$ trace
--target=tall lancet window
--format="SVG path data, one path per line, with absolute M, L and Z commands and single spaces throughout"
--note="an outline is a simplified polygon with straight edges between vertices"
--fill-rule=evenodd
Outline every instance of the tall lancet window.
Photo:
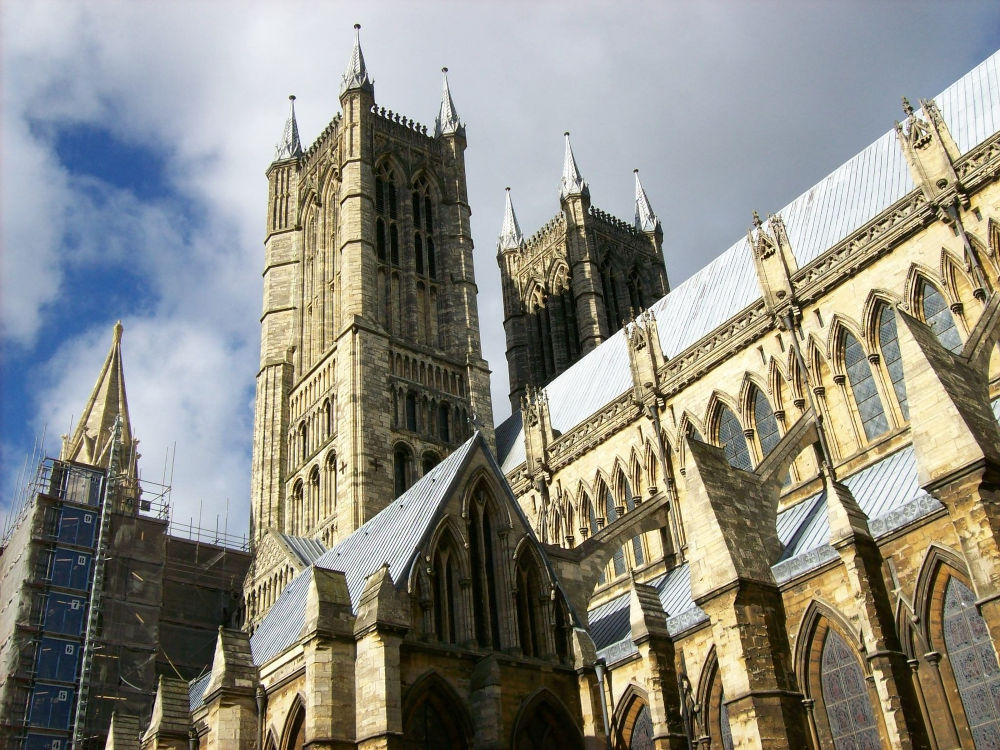
M 760 444 L 762 456 L 766 456 L 780 440 L 779 428 L 769 401 L 759 389 L 753 388 L 753 407 L 756 432 Z
M 909 420 L 907 396 L 902 359 L 898 341 L 896 318 L 891 308 L 887 305 L 883 305 L 878 318 L 879 333 L 879 346 L 881 350 L 882 360 L 886 368 L 904 419 Z
M 748 471 L 752 469 L 751 459 L 742 426 L 733 412 L 727 407 L 722 405 L 719 412 L 718 433 L 720 446 L 724 449 L 727 460 L 734 467 Z
M 849 332 L 845 332 L 843 338 L 844 364 L 867 440 L 871 440 L 888 431 L 888 425 L 868 359 L 858 340 Z
M 822 652 L 820 673 L 823 698 L 836 750 L 881 747 L 875 714 L 872 707 L 864 674 L 852 650 L 835 630 L 828 629 Z
M 382 324 L 394 334 L 399 335 L 403 329 L 402 318 L 403 309 L 401 280 L 398 272 L 394 272 L 391 268 L 400 266 L 399 231 L 400 233 L 396 178 L 394 172 L 388 164 L 383 163 L 376 169 L 375 190 L 375 237 L 377 266 L 378 302 L 378 313 Z
M 958 332 L 954 319 L 940 291 L 933 285 L 925 280 L 920 282 L 920 289 L 919 293 L 924 321 L 931 327 L 942 346 L 956 354 L 961 352 L 963 344 Z

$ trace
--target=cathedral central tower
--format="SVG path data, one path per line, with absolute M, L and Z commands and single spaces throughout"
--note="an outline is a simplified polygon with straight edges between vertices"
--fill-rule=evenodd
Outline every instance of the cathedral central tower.
M 357 37 L 347 71 L 341 78 L 341 110 L 307 150 L 300 143 L 293 102 L 275 157 L 269 168 L 260 367 L 257 380 L 251 491 L 251 534 L 259 555 L 266 536 L 297 537 L 329 546 L 358 528 L 470 435 L 475 421 L 492 444 L 493 432 L 488 366 L 482 357 L 464 159 L 466 140 L 445 76 L 439 114 L 432 129 L 377 104 L 373 85 Z M 247 596 L 251 620 L 257 620 L 267 604 L 255 606 L 267 566 L 259 559 L 248 580 Z

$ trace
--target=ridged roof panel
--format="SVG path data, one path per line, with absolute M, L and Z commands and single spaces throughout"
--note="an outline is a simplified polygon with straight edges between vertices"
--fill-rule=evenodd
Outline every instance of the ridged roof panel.
M 406 576 L 415 551 L 441 503 L 447 496 L 459 471 L 481 437 L 478 432 L 426 474 L 407 491 L 338 544 L 315 559 L 313 565 L 326 569 L 344 572 L 352 603 L 355 610 L 367 578 L 386 562 L 394 584 Z M 299 640 L 303 626 L 310 571 L 307 567 L 288 584 L 249 639 L 255 664 L 263 664 Z
M 327 550 L 322 543 L 314 539 L 306 537 L 295 536 L 278 533 L 278 536 L 299 559 L 304 565 L 308 565 L 312 563 Z
M 799 267 L 804 266 L 915 189 L 892 129 L 780 211 Z M 673 358 L 762 297 L 749 247 L 744 237 L 653 305 L 665 356 Z M 632 386 L 623 334 L 621 330 L 546 386 L 553 426 L 564 434 Z M 935 98 L 963 155 L 1000 129 L 1000 53 L 998 51 Z M 523 429 L 518 424 L 516 437 L 510 438 L 521 415 L 514 415 L 497 429 L 506 439 L 497 445 L 503 470 L 506 474 L 524 461 Z

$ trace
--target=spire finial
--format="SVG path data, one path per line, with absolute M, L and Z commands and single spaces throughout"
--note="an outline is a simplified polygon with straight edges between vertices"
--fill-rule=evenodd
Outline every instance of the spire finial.
M 565 144 L 564 166 L 559 197 L 564 198 L 570 195 L 589 195 L 589 189 L 577 166 L 570 142 L 570 131 L 564 131 Z
M 758 229 L 761 227 L 763 222 L 760 218 L 759 213 L 755 210 L 753 210 L 752 215 L 752 221 L 755 227 Z
M 463 129 L 451 95 L 447 76 L 448 68 L 442 67 L 443 84 L 442 93 L 442 98 L 438 114 L 435 121 L 435 136 L 448 135 L 457 133 Z
M 501 232 L 499 238 L 498 245 L 499 251 L 516 250 L 523 246 L 524 240 L 515 215 L 510 195 L 510 187 L 506 187 L 506 199 L 504 217 Z
M 286 159 L 296 158 L 302 155 L 303 151 L 298 131 L 294 107 L 294 103 L 296 99 L 295 94 L 290 94 L 288 98 L 290 103 L 290 108 L 288 117 L 283 130 L 280 142 L 276 145 L 275 152 L 274 161 L 280 161 Z
M 907 97 L 903 96 L 902 99 L 902 106 L 904 113 L 908 116 L 912 116 L 914 113 L 914 109 L 910 103 Z
M 347 70 L 342 77 L 341 94 L 353 89 L 360 89 L 371 94 L 374 92 L 373 81 L 369 76 L 361 50 L 360 39 L 360 33 L 361 25 L 357 23 L 353 25 L 355 30 L 355 43 Z
M 643 188 L 639 178 L 639 171 L 636 167 L 633 171 L 635 178 L 635 216 L 634 223 L 637 230 L 645 232 L 654 232 L 659 227 L 660 223 L 653 211 L 647 196 Z
M 135 440 L 132 435 L 125 388 L 121 346 L 123 327 L 120 319 L 113 327 L 113 339 L 101 371 L 80 417 L 70 437 L 64 440 L 59 458 L 109 468 L 116 441 L 114 426 L 120 419 L 120 430 L 118 438 L 124 451 L 120 454 L 125 462 L 120 468 L 129 477 L 136 478 L 136 465 Z

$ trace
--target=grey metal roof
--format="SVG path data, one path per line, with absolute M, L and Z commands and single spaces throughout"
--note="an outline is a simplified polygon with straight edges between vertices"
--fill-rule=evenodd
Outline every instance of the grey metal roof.
M 193 680 L 188 683 L 188 691 L 190 711 L 194 711 L 202 705 L 205 691 L 211 677 L 210 670 L 200 677 Z
M 810 262 L 915 188 L 894 134 L 891 130 L 780 211 L 799 267 Z M 653 305 L 665 356 L 674 357 L 761 297 L 748 242 L 743 238 Z M 632 386 L 623 334 L 621 330 L 546 386 L 553 429 L 567 432 Z M 997 52 L 935 98 L 961 152 L 965 153 L 1000 129 L 1000 52 Z M 508 473 L 524 461 L 523 429 L 517 424 L 517 436 L 509 438 L 521 416 L 513 415 L 496 430 L 505 437 L 498 445 L 503 472 Z
M 389 572 L 395 584 L 405 579 L 417 549 L 434 519 L 439 506 L 448 496 L 461 469 L 478 444 L 488 454 L 483 438 L 477 431 L 471 438 L 415 483 L 412 487 L 342 541 L 318 557 L 312 564 L 324 569 L 342 571 L 345 575 L 353 607 L 355 611 L 366 580 L 386 562 L 389 566 Z M 310 572 L 307 567 L 288 584 L 249 639 L 255 664 L 263 664 L 295 643 L 300 636 L 304 620 Z
M 862 509 L 870 517 L 873 535 L 885 533 L 941 507 L 939 503 L 924 492 L 919 486 L 915 456 L 911 445 L 907 446 L 843 480 Z M 820 492 L 779 513 L 776 522 L 779 539 L 786 547 L 781 559 L 774 567 L 777 580 L 788 580 L 790 572 L 803 572 L 830 558 L 824 552 L 829 546 L 830 537 L 825 492 Z M 591 635 L 597 648 L 608 658 L 620 658 L 632 652 L 624 645 L 630 641 L 629 596 L 624 594 L 590 610 Z M 649 581 L 657 590 L 669 626 L 682 621 L 688 625 L 701 621 L 698 616 L 679 617 L 686 614 L 703 616 L 691 597 L 689 564 L 685 563 Z M 1000 420 L 1000 398 L 992 402 Z M 806 561 L 808 566 L 790 564 L 793 560 Z M 913 513 L 900 512 L 911 505 Z
M 279 538 L 288 548 L 299 559 L 303 565 L 310 565 L 326 551 L 325 546 L 317 540 L 308 537 L 294 536 L 281 533 L 275 533 Z
M 872 521 L 885 517 L 912 501 L 926 497 L 926 493 L 919 486 L 916 461 L 912 446 L 907 446 L 842 481 L 850 490 L 861 509 Z M 779 538 L 787 545 L 781 559 L 787 560 L 829 543 L 830 535 L 825 492 L 820 492 L 778 515 Z

